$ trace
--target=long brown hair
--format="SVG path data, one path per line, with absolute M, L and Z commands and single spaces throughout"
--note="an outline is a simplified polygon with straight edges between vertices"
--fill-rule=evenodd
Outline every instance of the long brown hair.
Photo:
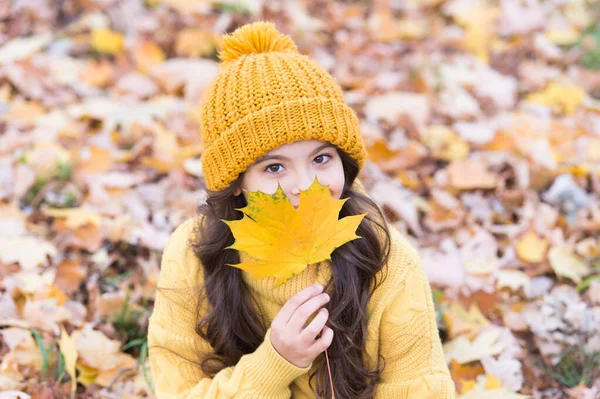
M 332 277 L 325 287 L 331 298 L 328 305 L 329 315 L 328 325 L 334 330 L 334 339 L 328 350 L 336 396 L 343 398 L 372 398 L 382 371 L 381 361 L 375 369 L 368 369 L 365 348 L 367 338 L 367 306 L 373 292 L 385 278 L 385 272 L 379 273 L 388 261 L 390 247 L 390 235 L 382 211 L 370 198 L 352 187 L 359 171 L 358 163 L 338 148 L 345 175 L 345 184 L 341 198 L 348 198 L 341 210 L 339 218 L 369 212 L 358 227 L 357 234 L 363 238 L 351 241 L 336 249 L 331 255 Z M 207 354 L 200 361 L 202 371 L 208 376 L 212 377 L 223 368 L 235 365 L 243 355 L 255 351 L 265 338 L 267 328 L 258 313 L 242 277 L 242 270 L 225 265 L 240 263 L 239 253 L 235 250 L 223 250 L 234 242 L 234 238 L 228 226 L 220 220 L 238 220 L 244 215 L 236 209 L 246 206 L 245 196 L 233 194 L 243 178 L 243 174 L 226 189 L 218 192 L 208 192 L 206 203 L 198 207 L 198 213 L 203 216 L 195 228 L 198 233 L 190 244 L 204 268 L 204 294 L 199 301 L 208 300 L 209 307 L 198 302 L 198 309 L 209 309 L 204 315 L 198 314 L 197 333 L 213 347 L 214 353 Z M 315 360 L 319 366 L 310 376 L 311 388 L 317 397 L 328 398 L 332 397 L 325 357 L 321 355 Z

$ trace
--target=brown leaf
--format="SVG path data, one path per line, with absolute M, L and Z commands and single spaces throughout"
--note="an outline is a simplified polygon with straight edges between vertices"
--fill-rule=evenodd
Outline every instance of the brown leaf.
M 453 161 L 448 168 L 449 183 L 451 187 L 460 190 L 467 190 L 479 188 L 488 189 L 494 188 L 497 184 L 497 176 L 489 172 L 486 165 L 480 161 L 462 160 L 460 161 Z

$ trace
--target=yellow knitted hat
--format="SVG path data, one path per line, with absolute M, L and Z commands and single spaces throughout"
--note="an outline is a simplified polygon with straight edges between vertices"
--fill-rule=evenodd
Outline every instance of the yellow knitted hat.
M 342 90 L 331 75 L 308 57 L 299 53 L 291 38 L 277 31 L 273 23 L 260 21 L 242 26 L 229 35 L 224 36 L 220 57 L 223 61 L 221 70 L 210 88 L 202 108 L 202 139 L 204 150 L 202 157 L 202 166 L 208 190 L 218 191 L 226 188 L 259 157 L 284 144 L 297 141 L 313 139 L 327 141 L 337 146 L 357 161 L 362 169 L 366 156 L 356 114 L 344 101 Z

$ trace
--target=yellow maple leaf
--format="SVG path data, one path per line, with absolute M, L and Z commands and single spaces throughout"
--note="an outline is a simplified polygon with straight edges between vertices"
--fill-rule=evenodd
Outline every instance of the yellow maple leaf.
M 502 384 L 501 380 L 497 377 L 490 373 L 486 375 L 485 388 L 489 390 L 496 389 L 500 389 L 502 388 Z
M 484 62 L 489 63 L 488 47 L 494 36 L 494 33 L 492 29 L 500 13 L 498 8 L 475 2 L 473 6 L 465 10 L 454 15 L 455 20 L 465 28 L 465 35 L 463 41 L 465 47 Z
M 65 362 L 65 370 L 71 377 L 71 390 L 72 396 L 73 398 L 76 390 L 76 365 L 78 354 L 76 349 L 75 344 L 72 339 L 61 325 L 61 333 L 60 338 L 58 343 L 60 350 L 63 355 Z
M 578 86 L 571 84 L 562 84 L 555 82 L 551 82 L 544 90 L 529 94 L 525 99 L 525 101 L 558 108 L 562 112 L 568 115 L 572 115 L 585 98 L 585 91 Z
M 124 48 L 124 38 L 119 32 L 113 31 L 109 29 L 103 28 L 93 29 L 91 36 L 91 45 L 94 50 L 98 52 L 105 53 L 113 54 L 114 55 L 121 52 Z
M 501 380 L 492 374 L 487 374 L 484 379 L 482 375 L 476 379 L 466 381 L 468 390 L 463 389 L 461 394 L 457 396 L 457 399 L 478 399 L 482 398 L 489 399 L 530 399 L 532 396 L 515 393 L 503 387 L 502 388 Z M 463 386 L 465 386 L 465 382 L 463 382 Z
M 537 263 L 541 262 L 545 259 L 549 244 L 546 239 L 537 235 L 535 231 L 530 230 L 519 238 L 515 246 L 518 257 L 522 260 L 529 263 Z
M 255 278 L 276 277 L 276 285 L 280 285 L 294 275 L 299 273 L 312 264 L 329 259 L 332 251 L 347 242 L 359 238 L 355 233 L 366 213 L 337 219 L 343 205 L 348 199 L 336 200 L 332 198 L 328 187 L 321 185 L 316 178 L 308 189 L 300 192 L 300 203 L 297 211 L 293 206 L 280 186 L 272 196 L 259 191 L 248 193 L 248 205 L 240 210 L 245 214 L 241 220 L 228 221 L 223 220 L 230 228 L 236 240 L 229 248 L 247 252 L 254 260 L 230 266 L 236 267 L 251 273 Z

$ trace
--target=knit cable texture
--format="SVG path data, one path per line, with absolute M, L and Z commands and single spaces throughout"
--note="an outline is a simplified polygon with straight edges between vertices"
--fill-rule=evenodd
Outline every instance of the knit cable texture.
M 202 267 L 187 244 L 197 220 L 190 219 L 179 227 L 172 235 L 163 255 L 158 286 L 164 288 L 157 293 L 155 306 L 149 322 L 149 356 L 157 399 L 178 398 L 245 398 L 302 399 L 315 398 L 309 386 L 309 372 L 318 366 L 316 361 L 305 369 L 296 367 L 278 354 L 271 344 L 268 329 L 264 341 L 256 351 L 243 356 L 235 366 L 223 369 L 213 379 L 205 376 L 197 363 L 203 354 L 212 351 L 212 347 L 195 333 L 196 320 L 208 310 L 193 307 L 197 302 L 194 287 L 201 287 L 203 283 Z M 429 283 L 417 252 L 400 233 L 391 228 L 393 242 L 391 256 L 383 272 L 387 274 L 383 284 L 376 289 L 367 307 L 368 323 L 368 337 L 366 351 L 372 367 L 381 354 L 385 359 L 385 367 L 375 393 L 375 399 L 454 399 L 455 388 L 446 364 L 435 320 L 435 313 Z M 312 284 L 307 269 L 278 287 L 273 288 L 273 278 L 256 279 L 244 272 L 243 277 L 258 306 L 259 316 L 268 326 L 285 302 L 295 293 Z M 316 281 L 324 285 L 331 276 L 330 264 L 323 262 L 313 267 Z M 247 256 L 240 252 L 242 262 Z

